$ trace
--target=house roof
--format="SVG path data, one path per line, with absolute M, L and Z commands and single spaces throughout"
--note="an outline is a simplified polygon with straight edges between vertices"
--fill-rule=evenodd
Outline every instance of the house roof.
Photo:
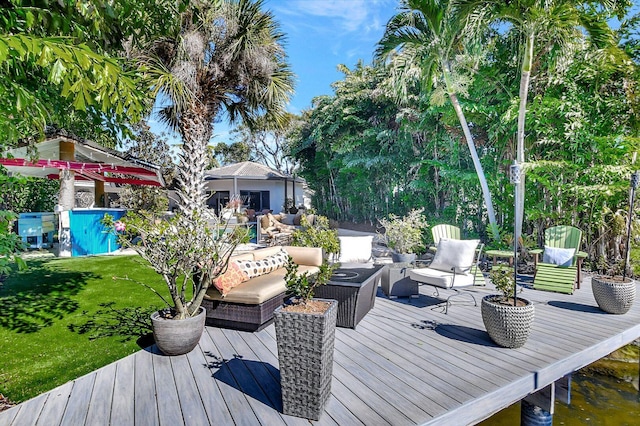
M 58 133 L 49 136 L 43 141 L 36 145 L 38 159 L 32 160 L 29 155 L 28 147 L 25 145 L 9 150 L 10 158 L 0 158 L 0 164 L 4 165 L 8 170 L 25 176 L 44 177 L 56 180 L 59 176 L 59 171 L 66 169 L 74 171 L 77 179 L 97 180 L 115 183 L 126 183 L 140 185 L 164 186 L 164 181 L 161 175 L 159 167 L 129 155 L 113 150 L 90 141 Z M 61 141 L 75 143 L 75 161 L 60 161 L 60 145 Z
M 294 180 L 294 177 L 286 174 L 262 164 L 254 162 L 247 161 L 221 167 L 207 171 L 205 175 L 205 180 L 233 179 L 258 180 Z M 300 178 L 295 178 L 295 182 L 301 182 L 304 180 Z

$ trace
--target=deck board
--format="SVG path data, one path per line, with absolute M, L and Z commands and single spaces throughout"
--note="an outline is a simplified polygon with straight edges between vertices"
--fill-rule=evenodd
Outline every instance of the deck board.
M 206 331 L 202 337 L 198 348 L 187 355 L 193 377 L 198 388 L 203 405 L 206 411 L 211 424 L 233 424 L 233 419 L 228 409 L 216 380 L 212 380 L 213 372 L 211 369 L 211 358 L 206 355 L 213 344 Z
M 17 425 L 32 425 L 36 424 L 43 407 L 48 397 L 48 394 L 43 394 L 28 401 L 21 405 L 20 410 L 15 410 L 15 419 L 7 415 L 6 419 L 0 417 L 0 425 L 4 426 L 13 423 Z
M 570 295 L 528 289 L 521 295 L 534 303 L 536 310 L 529 341 L 520 349 L 505 349 L 494 344 L 485 332 L 479 306 L 455 302 L 446 316 L 438 306 L 446 292 L 435 299 L 427 286 L 421 286 L 419 299 L 386 299 L 379 290 L 374 309 L 353 329 L 337 329 L 331 397 L 320 420 L 313 422 L 282 414 L 275 328 L 270 326 L 259 332 L 251 333 L 207 327 L 197 348 L 186 356 L 165 357 L 153 346 L 59 387 L 0 414 L 0 426 L 13 426 L 25 424 L 103 424 L 122 425 L 195 424 L 278 425 L 299 426 L 311 423 L 324 426 L 348 425 L 474 424 L 531 393 L 627 344 L 640 337 L 640 301 L 626 315 L 608 315 L 599 310 L 591 294 L 590 280 L 586 277 L 581 289 Z M 490 286 L 470 289 L 478 300 L 492 291 Z
M 155 382 L 155 389 L 154 393 L 157 400 L 158 414 L 161 424 L 173 425 L 177 426 L 184 425 L 182 411 L 175 408 L 179 406 L 179 399 L 173 372 L 171 366 L 171 357 L 157 356 L 152 358 L 153 367 Z M 182 372 L 176 372 L 176 374 L 185 374 Z M 112 424 L 119 424 L 112 421 Z
M 45 426 L 53 424 L 60 424 L 65 410 L 68 399 L 74 385 L 73 381 L 64 384 L 48 393 L 48 397 L 46 403 L 43 408 L 36 424 L 40 426 Z
M 64 412 L 61 424 L 64 425 L 72 426 L 85 423 L 87 415 L 93 387 L 95 381 L 96 375 L 86 375 L 74 381 L 74 385 L 70 395 L 68 403 Z
M 146 351 L 140 351 L 134 355 L 134 381 L 135 385 L 134 394 L 134 414 L 135 416 L 134 421 L 136 425 L 143 426 L 157 426 L 160 424 L 156 399 L 145 397 L 151 392 L 155 392 L 156 387 L 153 369 L 152 354 Z M 97 424 L 95 423 L 87 422 L 87 424 Z

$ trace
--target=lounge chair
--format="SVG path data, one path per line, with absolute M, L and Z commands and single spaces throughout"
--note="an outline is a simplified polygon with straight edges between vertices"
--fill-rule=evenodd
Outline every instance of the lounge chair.
M 581 230 L 572 226 L 553 226 L 545 230 L 545 248 L 532 250 L 530 252 L 534 257 L 536 271 L 534 279 L 533 289 L 572 294 L 576 288 L 580 289 L 581 275 L 581 264 L 587 254 L 579 250 L 582 234 Z M 543 254 L 542 260 L 539 259 L 539 254 Z
M 461 239 L 461 235 L 460 228 L 456 226 L 452 225 L 444 224 L 440 224 L 432 227 L 431 229 L 433 241 L 435 246 L 437 246 L 441 238 L 445 238 L 459 240 Z
M 476 282 L 476 270 L 479 270 L 478 263 L 482 253 L 483 245 L 477 240 L 460 240 L 445 238 L 440 238 L 435 256 L 429 267 L 409 270 L 409 277 L 418 283 L 433 286 L 436 291 L 435 296 L 439 297 L 439 288 L 455 291 L 445 300 L 444 312 L 446 314 L 451 303 L 450 299 L 457 296 L 468 295 L 473 299 L 475 307 L 478 303 L 472 293 L 459 291 L 462 289 L 473 286 Z
M 445 224 L 434 225 L 431 229 L 432 236 L 435 246 L 430 247 L 430 251 L 437 251 L 437 246 L 440 240 L 440 239 L 444 238 L 457 240 L 461 240 L 461 231 L 459 227 L 453 225 Z M 486 282 L 482 273 L 477 264 L 473 266 L 473 271 L 475 275 L 475 286 L 485 286 Z

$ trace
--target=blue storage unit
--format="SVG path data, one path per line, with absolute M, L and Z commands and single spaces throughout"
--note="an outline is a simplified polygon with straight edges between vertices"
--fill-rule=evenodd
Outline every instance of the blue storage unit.
M 20 214 L 18 220 L 18 232 L 20 236 L 29 248 L 41 248 L 51 246 L 56 227 L 56 220 L 54 212 L 31 212 Z
M 112 233 L 100 222 L 106 213 L 110 214 L 116 220 L 121 218 L 125 214 L 126 210 L 120 209 L 74 209 L 69 212 L 70 217 L 71 251 L 72 256 L 92 255 L 110 253 L 120 248 L 116 236 Z

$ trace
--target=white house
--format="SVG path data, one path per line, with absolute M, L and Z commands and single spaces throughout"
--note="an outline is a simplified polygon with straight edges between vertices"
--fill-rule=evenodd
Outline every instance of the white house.
M 284 209 L 286 199 L 291 199 L 297 207 L 303 205 L 309 208 L 309 199 L 305 192 L 306 185 L 304 179 L 286 174 L 262 164 L 251 162 L 242 162 L 206 171 L 206 189 L 211 196 L 208 200 L 208 205 L 218 211 L 225 206 L 230 199 L 238 196 L 251 208 L 258 212 L 267 209 L 279 212 Z

